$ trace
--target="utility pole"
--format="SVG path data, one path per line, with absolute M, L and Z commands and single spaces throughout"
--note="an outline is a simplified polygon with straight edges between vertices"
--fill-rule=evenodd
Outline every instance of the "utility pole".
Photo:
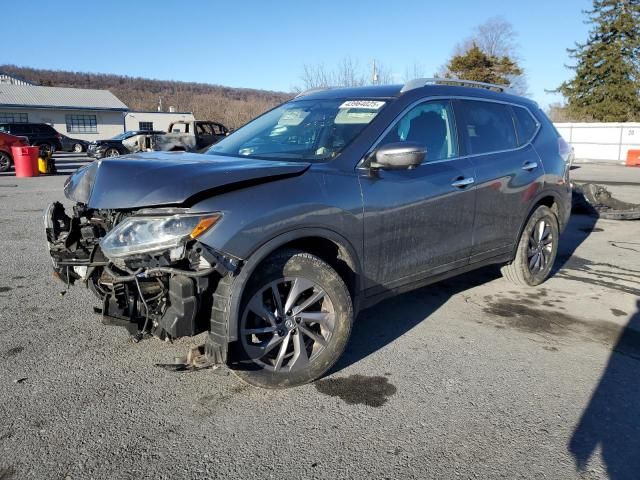
M 379 80 L 378 73 L 376 66 L 376 63 L 375 58 L 372 63 L 372 84 L 377 85 Z

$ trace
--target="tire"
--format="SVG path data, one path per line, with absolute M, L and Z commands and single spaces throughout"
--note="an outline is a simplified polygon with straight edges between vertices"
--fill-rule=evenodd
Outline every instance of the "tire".
M 75 153 L 82 153 L 84 150 L 83 145 L 79 143 L 75 143 L 72 147 L 72 151 Z
M 0 152 L 0 172 L 6 172 L 10 170 L 12 165 L 12 161 L 11 157 L 8 153 L 2 152 Z
M 53 153 L 53 148 L 51 144 L 47 143 L 43 143 L 38 145 L 40 152 L 49 153 Z
M 238 340 L 233 346 L 228 363 L 236 375 L 248 384 L 258 387 L 271 389 L 292 387 L 308 383 L 320 377 L 330 369 L 342 354 L 350 337 L 353 320 L 353 310 L 352 301 L 344 281 L 332 267 L 316 256 L 296 250 L 283 250 L 264 261 L 257 269 L 249 280 L 243 294 L 238 325 Z
M 549 208 L 545 206 L 538 206 L 531 215 L 521 234 L 514 259 L 511 263 L 502 267 L 502 275 L 513 283 L 520 286 L 536 286 L 541 284 L 549 277 L 555 261 L 558 249 L 559 233 L 559 224 L 556 214 Z
M 116 157 L 120 156 L 120 152 L 116 148 L 110 147 L 105 151 L 104 156 L 105 158 L 110 157 Z

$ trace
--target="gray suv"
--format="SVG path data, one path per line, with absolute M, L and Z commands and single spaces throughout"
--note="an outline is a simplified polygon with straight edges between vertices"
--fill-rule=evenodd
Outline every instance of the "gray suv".
M 346 348 L 355 316 L 381 299 L 489 264 L 502 264 L 505 277 L 520 285 L 537 286 L 550 275 L 558 247 L 559 236 L 569 219 L 571 190 L 569 181 L 570 149 L 534 101 L 504 93 L 501 87 L 462 81 L 421 79 L 397 86 L 312 90 L 266 113 L 210 148 L 206 154 L 153 152 L 97 161 L 76 171 L 65 184 L 65 196 L 75 204 L 68 215 L 61 203 L 53 203 L 46 212 L 46 235 L 56 275 L 68 284 L 82 282 L 100 299 L 103 322 L 127 326 L 136 340 L 148 335 L 169 339 L 207 332 L 201 363 L 224 363 L 249 384 L 271 388 L 300 385 L 324 375 Z

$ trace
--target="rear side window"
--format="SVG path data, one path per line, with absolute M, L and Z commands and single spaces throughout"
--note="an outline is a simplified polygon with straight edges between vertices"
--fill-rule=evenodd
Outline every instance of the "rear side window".
M 10 130 L 13 135 L 21 135 L 28 134 L 32 133 L 32 129 L 30 126 L 26 125 L 15 124 L 10 126 Z
M 516 121 L 516 129 L 517 129 L 519 145 L 523 145 L 530 142 L 533 138 L 538 128 L 538 122 L 533 117 L 527 109 L 520 107 L 514 106 L 512 107 Z
M 508 150 L 518 147 L 513 118 L 509 106 L 504 104 L 483 101 L 463 100 L 459 102 L 463 113 L 461 128 L 466 136 L 468 150 L 470 154 L 478 154 Z

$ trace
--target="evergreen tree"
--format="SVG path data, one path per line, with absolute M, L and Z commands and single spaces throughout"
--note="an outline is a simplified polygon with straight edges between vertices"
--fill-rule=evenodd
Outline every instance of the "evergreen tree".
M 453 56 L 446 66 L 445 77 L 490 83 L 507 85 L 514 76 L 522 75 L 523 72 L 516 62 L 507 56 L 496 56 L 486 53 L 474 43 L 464 52 Z
M 610 122 L 640 121 L 640 0 L 593 0 L 593 10 L 584 12 L 589 18 L 587 22 L 593 25 L 586 43 L 576 45 L 576 49 L 568 49 L 569 54 L 576 59 L 576 65 L 571 67 L 575 72 L 574 78 L 562 84 L 557 90 L 567 98 L 568 113 L 574 118 Z

